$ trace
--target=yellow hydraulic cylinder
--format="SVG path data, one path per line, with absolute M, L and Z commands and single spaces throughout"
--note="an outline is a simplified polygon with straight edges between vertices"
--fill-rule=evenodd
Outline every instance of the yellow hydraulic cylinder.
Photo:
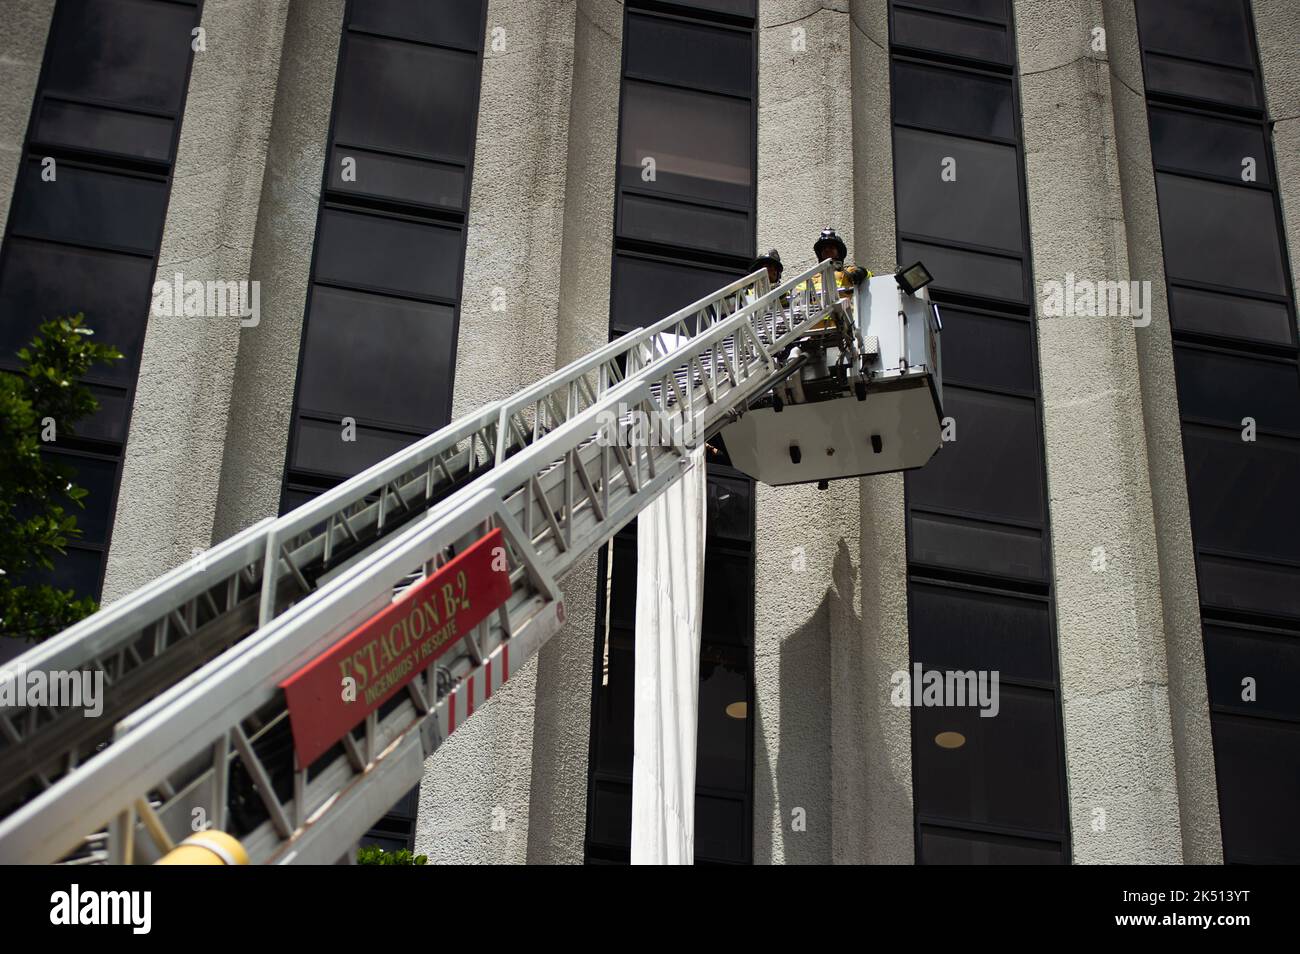
M 249 861 L 248 855 L 241 843 L 231 835 L 215 830 L 207 830 L 190 836 L 159 860 L 156 864 L 165 865 L 247 865 Z

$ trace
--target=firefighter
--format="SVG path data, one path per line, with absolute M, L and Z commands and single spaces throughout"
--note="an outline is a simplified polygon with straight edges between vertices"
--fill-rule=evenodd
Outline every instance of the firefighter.
M 766 268 L 770 283 L 774 288 L 780 284 L 783 271 L 783 267 L 779 253 L 776 249 L 771 249 L 766 254 L 758 256 L 751 265 L 750 272 L 756 271 L 761 268 Z
M 851 301 L 854 289 L 872 275 L 869 271 L 856 265 L 846 265 L 847 249 L 844 243 L 833 228 L 829 227 L 822 230 L 813 247 L 815 258 L 819 263 L 828 259 L 834 264 L 836 285 L 839 291 L 839 297 L 845 301 L 846 309 L 851 310 Z M 821 273 L 812 276 L 812 289 L 819 292 L 821 285 Z M 829 318 L 815 326 L 820 328 L 829 326 L 831 322 Z

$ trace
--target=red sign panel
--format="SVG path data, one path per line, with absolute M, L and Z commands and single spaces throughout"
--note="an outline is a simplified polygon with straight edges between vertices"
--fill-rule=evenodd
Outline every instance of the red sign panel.
M 280 684 L 286 695 L 295 747 L 300 766 L 310 764 L 492 613 L 504 602 L 511 592 L 502 533 L 498 528 L 482 538 L 316 659 Z

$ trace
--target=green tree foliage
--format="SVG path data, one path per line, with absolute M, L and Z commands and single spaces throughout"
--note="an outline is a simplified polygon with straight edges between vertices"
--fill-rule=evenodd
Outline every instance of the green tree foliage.
M 70 539 L 80 535 L 76 516 L 67 507 L 82 508 L 87 491 L 75 484 L 75 469 L 42 451 L 43 446 L 73 437 L 75 425 L 97 411 L 97 401 L 80 379 L 92 366 L 122 358 L 116 348 L 91 341 L 92 333 L 80 313 L 41 324 L 37 336 L 17 354 L 23 368 L 18 374 L 0 373 L 0 635 L 36 642 L 55 634 L 97 609 L 94 600 L 46 584 L 22 585 L 18 582 L 30 571 L 50 570 Z
M 360 848 L 357 857 L 357 863 L 364 865 L 427 865 L 427 855 L 413 855 L 409 849 L 400 849 L 395 852 L 388 852 L 376 845 L 368 845 Z

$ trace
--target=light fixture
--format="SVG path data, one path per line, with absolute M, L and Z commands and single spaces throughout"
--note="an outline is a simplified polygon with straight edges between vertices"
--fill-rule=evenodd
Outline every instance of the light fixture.
M 747 702 L 742 700 L 730 704 L 726 706 L 725 711 L 726 715 L 732 718 L 742 720 L 747 718 Z
M 922 263 L 919 261 L 912 265 L 901 269 L 895 273 L 896 280 L 903 291 L 910 295 L 929 284 L 934 279 Z
M 959 732 L 953 731 L 944 731 L 939 733 L 935 737 L 935 743 L 940 747 L 946 749 L 956 749 L 962 747 L 966 742 L 966 737 Z

